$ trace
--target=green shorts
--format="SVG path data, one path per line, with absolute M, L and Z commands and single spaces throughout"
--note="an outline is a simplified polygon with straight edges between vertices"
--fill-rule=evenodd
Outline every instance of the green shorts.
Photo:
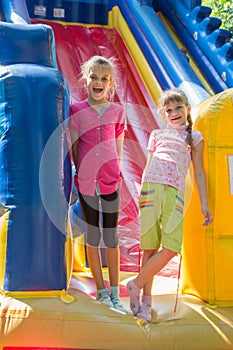
M 153 183 L 144 183 L 142 187 L 141 194 L 139 199 L 140 215 L 140 243 L 141 249 L 146 250 L 159 249 L 161 246 L 175 252 L 180 253 L 181 251 L 183 227 L 184 194 L 172 186 Z

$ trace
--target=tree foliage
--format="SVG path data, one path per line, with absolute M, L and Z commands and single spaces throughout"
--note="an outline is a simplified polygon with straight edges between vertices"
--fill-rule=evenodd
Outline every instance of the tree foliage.
M 210 7 L 212 9 L 211 16 L 221 19 L 222 23 L 221 28 L 226 29 L 232 32 L 233 34 L 233 11 L 232 0 L 217 0 L 219 1 L 213 0 L 202 0 L 202 5 Z

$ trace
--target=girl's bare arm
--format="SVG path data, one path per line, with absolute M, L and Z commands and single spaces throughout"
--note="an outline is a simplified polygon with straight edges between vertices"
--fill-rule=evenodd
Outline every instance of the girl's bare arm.
M 192 164 L 193 162 L 195 181 L 198 189 L 199 197 L 200 199 L 202 212 L 204 217 L 204 221 L 203 225 L 208 225 L 212 223 L 212 215 L 210 211 L 208 206 L 208 202 L 207 185 L 206 176 L 203 164 L 203 141 L 201 141 L 192 152 Z

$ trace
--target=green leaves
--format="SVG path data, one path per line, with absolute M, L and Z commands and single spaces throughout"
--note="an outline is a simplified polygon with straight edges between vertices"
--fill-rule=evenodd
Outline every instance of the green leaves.
M 222 22 L 221 28 L 226 29 L 232 32 L 233 34 L 233 11 L 232 0 L 217 0 L 219 1 L 213 0 L 203 0 L 202 3 L 203 6 L 207 6 L 211 8 L 212 9 L 211 16 L 219 18 L 223 21 Z

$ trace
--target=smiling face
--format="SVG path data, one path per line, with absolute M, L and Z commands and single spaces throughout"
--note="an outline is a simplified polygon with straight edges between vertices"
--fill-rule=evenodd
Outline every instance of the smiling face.
M 107 101 L 107 94 L 113 83 L 112 78 L 112 73 L 110 68 L 106 67 L 103 65 L 94 65 L 89 71 L 89 73 L 86 79 L 86 83 L 88 91 L 88 101 L 92 104 L 97 104 L 106 103 Z
M 165 119 L 170 125 L 174 127 L 178 126 L 185 125 L 187 120 L 187 116 L 190 112 L 191 106 L 175 100 L 169 102 L 164 105 L 164 115 Z

